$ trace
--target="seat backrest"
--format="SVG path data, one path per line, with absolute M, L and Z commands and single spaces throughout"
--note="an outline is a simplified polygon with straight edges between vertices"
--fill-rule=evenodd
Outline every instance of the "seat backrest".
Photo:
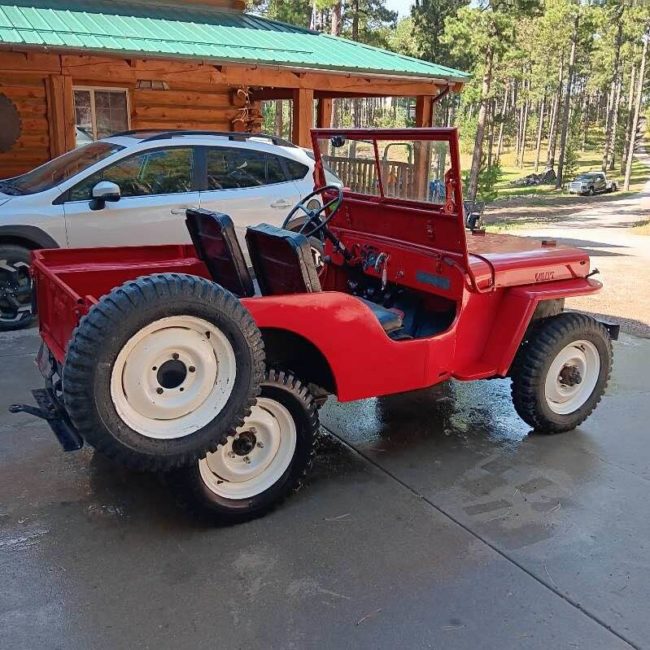
M 266 224 L 247 228 L 246 240 L 258 284 L 263 295 L 275 295 L 316 292 L 322 291 L 308 238 L 303 235 Z
M 228 215 L 209 211 L 204 209 L 197 209 L 191 208 L 186 211 L 186 224 L 198 256 L 204 263 L 208 269 L 213 280 L 237 296 L 242 297 L 248 297 L 254 295 L 254 285 L 237 238 L 233 222 Z

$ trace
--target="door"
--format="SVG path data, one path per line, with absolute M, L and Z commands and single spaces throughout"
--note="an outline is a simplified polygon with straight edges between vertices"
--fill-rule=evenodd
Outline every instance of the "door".
M 300 198 L 299 188 L 293 181 L 289 180 L 278 157 L 272 154 L 247 148 L 225 147 L 205 148 L 207 175 L 207 190 L 200 192 L 200 207 L 228 214 L 232 219 L 242 246 L 246 227 L 265 223 L 280 226 L 291 209 Z
M 606 189 L 606 179 L 604 175 L 600 173 L 597 177 L 596 188 L 596 192 L 604 192 Z
M 190 239 L 185 224 L 185 210 L 189 207 L 198 207 L 199 200 L 194 147 L 178 147 L 151 149 L 125 158 L 86 178 L 70 190 L 64 204 L 69 247 L 144 245 L 179 243 L 189 243 Z M 90 201 L 93 187 L 100 181 L 112 181 L 120 187 L 121 197 L 118 202 L 108 202 L 100 209 L 92 210 Z

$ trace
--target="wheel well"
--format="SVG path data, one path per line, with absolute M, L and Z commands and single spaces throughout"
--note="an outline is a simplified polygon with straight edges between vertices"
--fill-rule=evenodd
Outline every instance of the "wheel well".
M 25 248 L 29 250 L 35 250 L 41 248 L 41 246 L 32 240 L 20 236 L 4 235 L 0 235 L 0 244 L 7 244 L 19 246 Z
M 320 350 L 311 342 L 299 335 L 289 331 L 275 328 L 262 328 L 261 331 L 265 346 L 266 362 L 269 368 L 278 368 L 291 371 L 303 382 L 307 384 L 315 384 L 331 393 L 336 393 L 336 384 L 333 372 L 327 360 Z

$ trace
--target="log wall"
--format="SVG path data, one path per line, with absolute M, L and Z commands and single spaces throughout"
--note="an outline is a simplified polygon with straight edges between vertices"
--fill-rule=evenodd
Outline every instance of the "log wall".
M 75 127 L 73 88 L 77 86 L 127 88 L 129 95 L 131 128 L 231 130 L 257 129 L 260 118 L 244 124 L 232 122 L 241 114 L 242 98 L 237 89 L 251 89 L 251 107 L 256 111 L 265 93 L 288 93 L 294 100 L 295 125 L 294 141 L 309 147 L 309 130 L 312 126 L 314 100 L 334 96 L 390 95 L 395 96 L 436 95 L 440 89 L 434 80 L 405 80 L 388 76 L 384 77 L 291 70 L 240 64 L 219 65 L 195 61 L 155 59 L 138 59 L 66 53 L 56 53 L 14 48 L 0 51 L 0 90 L 17 106 L 21 119 L 21 136 L 9 151 L 0 153 L 0 178 L 6 178 L 26 171 L 74 147 Z M 162 86 L 166 89 L 150 89 L 150 85 Z

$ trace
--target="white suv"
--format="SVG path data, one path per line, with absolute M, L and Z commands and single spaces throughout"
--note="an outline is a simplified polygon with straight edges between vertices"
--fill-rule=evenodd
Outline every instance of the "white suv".
M 279 138 L 256 134 L 224 133 L 189 131 L 129 131 L 94 142 L 69 152 L 23 175 L 0 182 L 0 331 L 25 326 L 32 320 L 31 285 L 28 269 L 31 249 L 49 247 L 88 247 L 176 243 L 189 242 L 184 215 L 187 207 L 201 207 L 230 214 L 238 232 L 242 236 L 247 226 L 265 222 L 280 226 L 292 206 L 313 190 L 313 160 L 311 153 Z M 327 172 L 328 182 L 341 184 L 336 177 Z

